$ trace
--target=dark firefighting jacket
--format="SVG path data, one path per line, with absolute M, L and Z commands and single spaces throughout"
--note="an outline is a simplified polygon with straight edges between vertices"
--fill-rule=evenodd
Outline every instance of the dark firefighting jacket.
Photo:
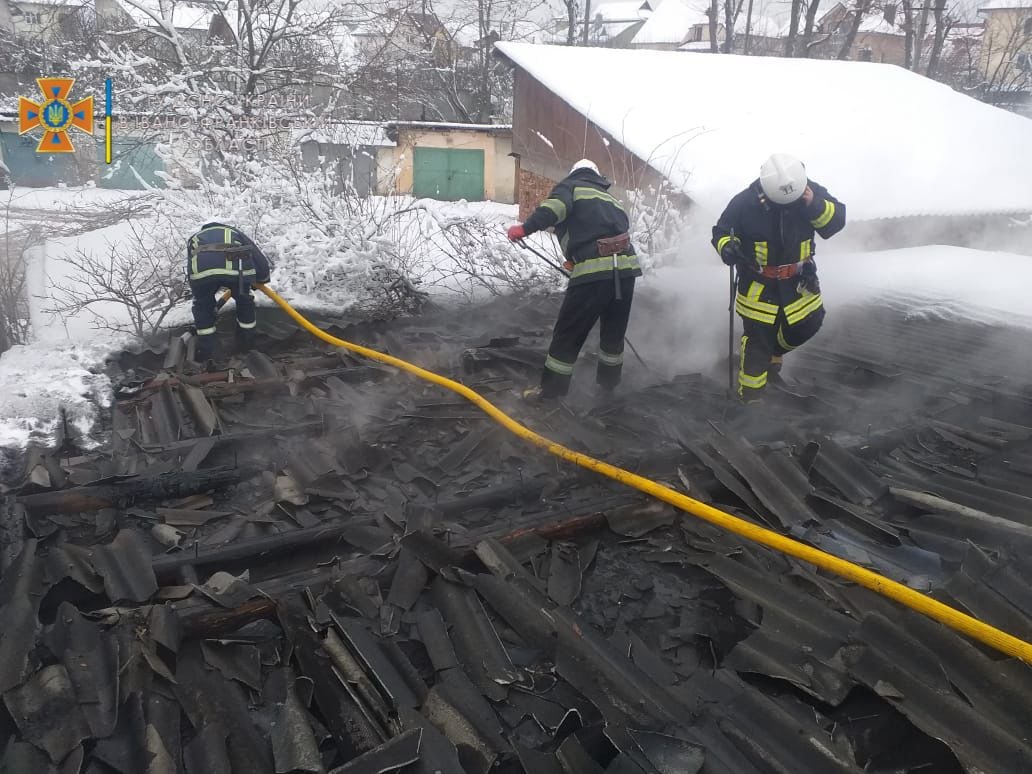
M 776 205 L 766 198 L 757 179 L 750 187 L 733 197 L 714 227 L 712 242 L 719 254 L 731 239 L 738 242 L 747 260 L 753 259 L 759 267 L 799 264 L 797 275 L 786 279 L 768 278 L 748 269 L 739 272 L 735 310 L 744 317 L 773 326 L 781 309 L 787 324 L 795 325 L 823 306 L 816 275 L 815 252 L 815 233 L 826 239 L 840 231 L 846 224 L 846 208 L 821 185 L 811 180 L 809 185 L 814 195 L 810 206 L 800 200 L 790 205 Z
M 224 277 L 228 281 L 244 281 L 250 283 L 268 283 L 270 272 L 270 263 L 264 254 L 247 235 L 232 227 L 217 222 L 205 223 L 187 242 L 187 273 L 189 281 L 197 281 L 212 277 Z
M 608 192 L 612 183 L 590 169 L 582 168 L 576 170 L 555 186 L 550 194 L 523 224 L 527 235 L 553 226 L 566 258 L 575 265 L 570 275 L 570 286 L 606 279 L 612 281 L 614 261 L 612 255 L 599 255 L 597 240 L 628 233 L 629 227 L 628 216 L 619 201 Z M 642 272 L 632 243 L 616 257 L 616 268 L 620 278 L 641 276 Z

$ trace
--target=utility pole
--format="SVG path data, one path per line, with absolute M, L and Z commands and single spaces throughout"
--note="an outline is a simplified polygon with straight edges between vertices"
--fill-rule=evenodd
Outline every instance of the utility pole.
M 584 25 L 582 33 L 582 45 L 587 46 L 589 42 L 589 35 L 591 16 L 591 0 L 585 0 L 585 6 Z

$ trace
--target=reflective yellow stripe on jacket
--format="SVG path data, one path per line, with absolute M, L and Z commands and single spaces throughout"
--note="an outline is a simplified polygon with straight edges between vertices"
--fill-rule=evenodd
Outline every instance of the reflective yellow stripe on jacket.
M 565 204 L 561 199 L 555 198 L 548 198 L 541 202 L 541 206 L 550 210 L 557 216 L 557 223 L 565 220 L 567 213 L 567 209 Z
M 741 244 L 741 240 L 737 236 L 725 235 L 718 240 L 716 244 L 716 249 L 718 254 L 722 254 L 724 247 L 730 242 Z
M 198 262 L 199 252 L 218 252 L 226 249 L 213 245 L 201 245 L 198 239 L 199 234 L 211 231 L 222 231 L 224 245 L 228 247 L 243 247 L 243 245 L 233 245 L 232 228 L 212 227 L 204 230 L 193 236 L 191 242 L 192 247 L 190 280 L 197 280 L 214 276 L 237 276 L 238 274 L 234 260 L 226 257 L 224 266 L 201 271 Z M 256 269 L 252 267 L 241 272 L 245 276 L 256 276 Z
M 603 200 L 613 205 L 623 212 L 623 206 L 617 199 L 607 192 L 588 187 L 574 187 L 574 201 L 593 199 Z
M 815 219 L 811 220 L 811 224 L 814 228 L 819 229 L 828 225 L 835 215 L 836 209 L 834 203 L 829 200 L 825 200 L 824 207 L 822 214 Z
M 768 243 L 765 241 L 759 241 L 754 243 L 755 258 L 760 266 L 766 266 L 768 263 Z

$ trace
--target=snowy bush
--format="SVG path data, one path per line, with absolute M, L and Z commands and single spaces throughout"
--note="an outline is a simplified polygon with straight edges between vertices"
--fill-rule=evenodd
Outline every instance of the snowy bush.
M 651 187 L 627 192 L 627 208 L 630 221 L 630 230 L 638 256 L 646 271 L 673 263 L 680 254 L 682 246 L 689 243 L 688 238 L 692 232 L 691 221 L 681 198 L 662 187 Z

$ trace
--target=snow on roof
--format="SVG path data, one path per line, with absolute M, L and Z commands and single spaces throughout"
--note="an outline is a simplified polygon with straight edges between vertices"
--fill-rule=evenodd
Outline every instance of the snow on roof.
M 173 0 L 121 0 L 121 6 L 137 25 L 144 27 L 152 27 L 159 26 L 154 17 L 171 21 L 174 28 L 182 30 L 208 30 L 213 17 L 219 10 L 213 3 L 197 3 L 179 2 Z
M 455 130 L 468 131 L 511 131 L 511 124 L 471 124 L 447 122 L 405 121 L 390 121 L 385 125 L 389 127 L 455 131 Z
M 859 32 L 869 34 L 876 33 L 892 35 L 903 35 L 903 29 L 898 25 L 889 23 L 885 18 L 884 14 L 880 12 L 866 16 L 862 21 L 859 28 Z
M 395 143 L 387 136 L 386 125 L 382 123 L 370 122 L 351 121 L 329 123 L 318 125 L 310 129 L 299 128 L 292 131 L 292 140 L 297 141 L 309 141 L 321 143 L 351 146 L 394 147 Z
M 637 0 L 618 0 L 591 7 L 592 24 L 596 26 L 601 24 L 610 38 L 616 37 L 633 26 L 648 19 L 652 12 L 651 7 L 648 3 Z
M 983 103 L 902 68 L 874 63 L 735 56 L 686 56 L 677 52 L 602 49 L 499 43 L 498 50 L 668 178 L 701 206 L 719 212 L 731 196 L 756 178 L 760 164 L 772 152 L 792 153 L 803 159 L 813 175 L 849 205 L 852 219 L 1032 211 L 1032 120 Z
M 591 9 L 592 18 L 600 16 L 605 20 L 617 20 L 622 21 L 646 19 L 651 11 L 651 5 L 641 0 L 615 0 L 611 2 L 592 4 Z
M 987 0 L 978 4 L 978 12 L 981 13 L 985 11 L 1016 9 L 1032 9 L 1032 0 Z
M 683 0 L 663 0 L 634 37 L 633 43 L 642 45 L 673 44 L 683 43 L 695 25 L 709 22 L 705 12 L 697 3 L 687 2 Z
M 757 37 L 779 38 L 787 34 L 788 23 L 787 18 L 774 17 L 769 15 L 754 15 L 750 22 L 745 14 L 740 14 L 736 20 L 735 29 L 739 35 L 744 35 L 748 23 L 750 35 Z

